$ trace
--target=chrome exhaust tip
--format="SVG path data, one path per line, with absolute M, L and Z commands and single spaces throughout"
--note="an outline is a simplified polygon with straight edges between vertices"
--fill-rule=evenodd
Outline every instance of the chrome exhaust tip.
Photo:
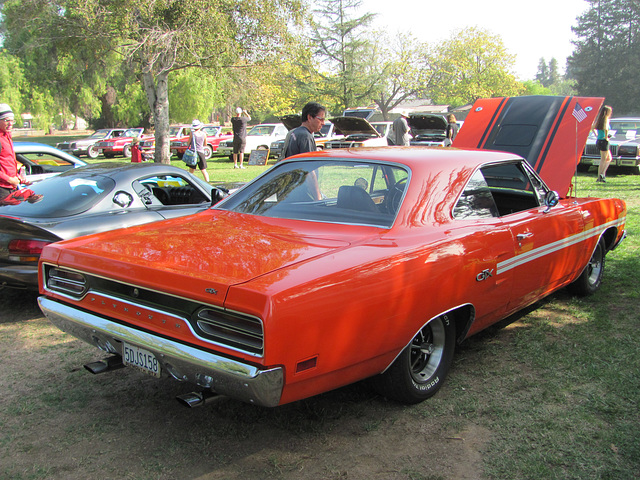
M 203 391 L 201 392 L 193 392 L 186 394 L 177 396 L 176 399 L 181 404 L 187 407 L 192 408 L 202 406 L 215 400 L 222 397 L 221 395 L 208 391 Z
M 122 357 L 118 355 L 114 356 L 108 357 L 100 361 L 89 363 L 84 365 L 84 368 L 93 374 L 97 374 L 125 367 L 122 361 Z

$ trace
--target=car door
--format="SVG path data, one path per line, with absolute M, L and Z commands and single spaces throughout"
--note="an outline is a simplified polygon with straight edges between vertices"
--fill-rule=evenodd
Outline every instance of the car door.
M 499 271 L 499 265 L 513 257 L 514 249 L 511 231 L 500 218 L 488 186 L 481 172 L 477 170 L 467 184 L 453 209 L 454 227 L 448 231 L 449 239 L 464 249 L 464 264 L 459 266 L 455 274 L 458 280 L 458 288 L 466 292 L 475 310 L 475 318 L 467 336 L 479 331 L 503 317 L 508 307 L 508 301 L 511 296 L 512 280 L 512 271 L 506 270 Z
M 554 289 L 575 272 L 582 257 L 581 252 L 583 246 L 580 234 L 585 227 L 581 211 L 576 204 L 564 202 L 550 208 L 543 205 L 543 198 L 549 190 L 525 162 L 515 162 L 510 164 L 482 169 L 503 222 L 511 233 L 513 245 L 513 256 L 498 263 L 497 271 L 499 275 L 510 272 L 512 284 L 509 306 L 509 311 L 514 311 L 533 302 Z

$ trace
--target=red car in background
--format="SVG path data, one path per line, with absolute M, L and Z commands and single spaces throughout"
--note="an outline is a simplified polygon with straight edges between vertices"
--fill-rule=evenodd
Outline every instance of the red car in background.
M 232 132 L 222 132 L 222 126 L 212 125 L 204 125 L 203 130 L 207 135 L 207 140 L 204 148 L 206 159 L 209 159 L 216 152 L 221 141 L 226 140 L 232 137 Z M 170 145 L 172 154 L 176 154 L 181 159 L 189 145 L 189 132 L 188 129 L 183 137 L 172 139 Z
M 173 125 L 169 127 L 169 144 L 172 145 L 174 141 L 184 138 L 189 136 L 190 130 L 190 125 Z M 155 150 L 155 136 L 151 136 L 145 139 L 140 142 L 140 146 L 144 156 L 149 157 L 153 157 Z M 173 154 L 173 148 L 172 151 Z
M 131 146 L 134 137 L 142 137 L 144 129 L 142 128 L 132 128 L 125 131 L 122 136 L 98 142 L 95 145 L 98 151 L 103 154 L 105 158 L 112 158 L 117 155 L 121 155 L 127 158 L 131 157 Z

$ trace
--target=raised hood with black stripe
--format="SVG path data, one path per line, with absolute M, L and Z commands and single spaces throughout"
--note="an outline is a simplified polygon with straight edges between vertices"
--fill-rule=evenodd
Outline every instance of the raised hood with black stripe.
M 514 153 L 526 159 L 540 175 L 550 188 L 557 191 L 562 196 L 566 196 L 589 133 L 604 99 L 596 97 L 524 96 L 522 97 L 508 97 L 477 100 L 465 120 L 464 126 L 454 140 L 453 146 L 460 148 L 476 148 Z

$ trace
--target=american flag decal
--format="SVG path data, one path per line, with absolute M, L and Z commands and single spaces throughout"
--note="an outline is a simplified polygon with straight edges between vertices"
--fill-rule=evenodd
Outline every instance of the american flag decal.
M 586 113 L 578 103 L 576 103 L 575 107 L 572 113 L 572 114 L 580 124 L 583 120 L 587 118 L 587 114 Z

